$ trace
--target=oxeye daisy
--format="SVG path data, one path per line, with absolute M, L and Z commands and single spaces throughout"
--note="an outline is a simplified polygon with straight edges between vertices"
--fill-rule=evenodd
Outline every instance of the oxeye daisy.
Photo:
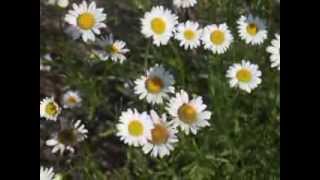
M 48 168 L 42 167 L 41 165 L 40 170 L 40 180 L 53 180 L 54 176 L 55 176 L 55 174 L 52 167 Z
M 202 38 L 201 37 L 205 49 L 210 50 L 214 53 L 218 54 L 222 54 L 225 53 L 230 46 L 233 41 L 233 37 L 228 27 L 224 22 L 223 24 L 217 25 L 214 24 L 206 26 L 203 31 Z
M 72 108 L 80 106 L 81 104 L 82 99 L 81 98 L 78 92 L 76 91 L 67 91 L 63 96 L 62 100 L 63 104 L 63 107 L 66 108 Z
M 181 8 L 187 8 L 195 6 L 197 4 L 197 0 L 173 0 L 173 3 L 176 7 Z
M 252 15 L 247 16 L 249 17 L 241 16 L 237 22 L 238 26 L 238 31 L 241 39 L 246 41 L 245 42 L 248 44 L 254 45 L 258 45 L 262 44 L 267 37 L 267 32 L 265 22 L 261 19 L 257 17 L 253 17 Z
M 141 33 L 147 38 L 153 38 L 153 42 L 156 46 L 165 45 L 167 44 L 170 39 L 173 35 L 174 27 L 178 22 L 177 19 L 179 18 L 168 9 L 166 9 L 162 6 L 157 6 L 152 8 L 150 12 L 146 12 L 144 16 L 141 20 L 142 26 Z
M 244 60 L 242 60 L 241 64 L 233 64 L 227 71 L 227 76 L 230 80 L 229 83 L 231 87 L 237 87 L 249 93 L 258 86 L 261 82 L 261 72 L 256 64 L 252 64 L 248 61 Z
M 129 49 L 126 48 L 126 43 L 123 41 L 119 40 L 115 40 L 113 39 L 113 35 L 108 36 L 110 37 L 106 36 L 107 37 L 99 39 L 98 38 L 97 43 L 100 48 L 101 49 L 96 51 L 96 52 L 100 59 L 106 61 L 104 60 L 108 60 L 110 58 L 112 61 L 117 62 L 123 63 L 124 60 L 126 60 L 126 58 L 125 54 L 129 52 Z
M 53 153 L 60 151 L 60 155 L 62 155 L 65 151 L 66 150 L 70 151 L 72 154 L 74 151 L 74 146 L 86 139 L 88 131 L 82 123 L 81 120 L 77 120 L 74 124 L 72 121 L 72 126 L 70 127 L 66 127 L 64 128 L 60 131 L 51 139 L 46 141 L 46 145 L 48 146 L 52 146 L 53 147 L 52 152 Z
M 174 144 L 179 141 L 176 135 L 177 131 L 173 126 L 172 123 L 168 122 L 167 121 L 166 115 L 164 113 L 160 118 L 158 115 L 155 111 L 152 110 L 150 114 L 154 127 L 151 131 L 151 138 L 145 145 L 144 143 L 143 149 L 144 153 L 149 154 L 147 153 L 151 152 L 151 156 L 163 158 L 164 156 L 169 155 L 172 150 L 174 149 Z
M 75 27 L 76 27 L 77 31 L 81 33 L 82 38 L 84 42 L 88 42 L 89 40 L 94 41 L 95 41 L 95 34 L 99 35 L 101 33 L 99 29 L 107 27 L 106 26 L 106 24 L 102 22 L 106 19 L 106 15 L 107 14 L 103 13 L 103 8 L 96 8 L 96 3 L 92 2 L 88 5 L 86 1 L 83 1 L 80 5 L 74 4 L 72 5 L 73 9 L 74 10 L 69 10 L 68 14 L 65 17 L 65 21 L 71 25 Z
M 135 109 L 128 109 L 127 111 L 123 112 L 122 113 L 120 117 L 119 124 L 117 125 L 117 129 L 118 131 L 116 135 L 120 137 L 120 140 L 127 144 L 131 146 L 135 146 L 135 147 L 143 145 L 151 138 L 151 130 L 153 127 L 152 121 L 151 121 L 149 116 L 146 112 L 140 113 Z
M 197 134 L 198 130 L 202 128 L 210 125 L 208 121 L 209 120 L 211 116 L 211 112 L 209 111 L 205 111 L 206 107 L 207 107 L 203 102 L 202 97 L 196 97 L 189 101 L 189 97 L 187 93 L 183 90 L 179 91 L 181 92 L 176 93 L 175 97 L 171 98 L 166 109 L 173 118 L 172 123 L 173 121 L 174 127 L 178 127 L 188 135 L 190 132 L 195 135 Z
M 146 73 L 147 74 L 143 76 L 135 81 L 135 85 L 134 92 L 135 94 L 139 95 L 139 98 L 142 99 L 146 98 L 147 102 L 153 104 L 162 104 L 164 99 L 168 99 L 168 93 L 174 93 L 174 89 L 173 85 L 174 83 L 174 79 L 172 75 L 167 71 L 166 71 L 162 65 L 160 65 L 156 64 L 155 66 L 150 68 Z
M 267 52 L 271 54 L 272 55 L 270 55 L 271 67 L 277 67 L 280 72 L 280 35 L 278 34 L 276 34 L 274 39 L 271 41 L 271 45 L 266 48 Z
M 202 31 L 202 29 L 200 29 L 199 25 L 197 22 L 187 21 L 187 22 L 179 24 L 176 29 L 175 38 L 176 39 L 180 41 L 180 46 L 184 47 L 186 50 L 189 49 L 193 49 L 198 47 L 199 45 L 200 47 L 200 39 Z
M 55 102 L 53 97 L 47 97 L 40 101 L 40 117 L 45 118 L 48 120 L 51 120 L 56 121 L 59 114 L 60 114 L 61 110 L 61 109 L 57 103 Z

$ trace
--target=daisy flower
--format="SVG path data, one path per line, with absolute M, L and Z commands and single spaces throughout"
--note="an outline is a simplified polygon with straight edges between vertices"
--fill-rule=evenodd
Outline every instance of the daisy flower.
M 66 8 L 69 4 L 69 0 L 58 0 L 57 3 L 58 6 L 62 8 Z
M 172 123 L 167 122 L 166 114 L 162 114 L 161 118 L 158 115 L 155 111 L 152 110 L 150 114 L 151 115 L 151 119 L 154 125 L 154 127 L 151 131 L 151 138 L 145 145 L 144 143 L 143 150 L 145 154 L 147 154 L 151 151 L 151 156 L 155 157 L 155 158 L 159 156 L 161 159 L 165 156 L 170 154 L 170 150 L 171 152 L 174 148 L 174 144 L 179 141 L 176 135 L 177 131 L 173 126 Z
M 187 8 L 195 6 L 196 3 L 197 5 L 197 0 L 173 0 L 173 3 L 176 7 L 181 8 Z
M 150 12 L 146 12 L 144 16 L 141 20 L 142 26 L 141 33 L 147 38 L 153 37 L 153 42 L 156 46 L 165 45 L 167 44 L 170 39 L 173 35 L 174 28 L 178 21 L 177 22 L 178 17 L 169 10 L 164 8 L 163 6 L 157 6 L 152 8 Z
M 80 106 L 81 104 L 82 99 L 81 98 L 78 92 L 76 91 L 67 91 L 63 96 L 62 100 L 63 104 L 63 107 L 66 108 L 72 108 Z
M 103 13 L 103 8 L 96 8 L 96 3 L 92 2 L 88 5 L 86 1 L 83 1 L 81 5 L 74 4 L 72 5 L 73 9 L 74 10 L 69 10 L 68 14 L 65 17 L 65 21 L 71 25 L 75 27 L 76 27 L 77 31 L 81 33 L 82 38 L 84 42 L 88 42 L 88 40 L 95 41 L 95 34 L 98 35 L 101 33 L 99 29 L 104 28 L 107 26 L 102 22 L 106 19 L 106 15 L 107 14 Z
M 256 64 L 252 64 L 248 61 L 244 60 L 242 60 L 241 64 L 233 64 L 227 71 L 227 76 L 230 80 L 229 83 L 231 87 L 237 87 L 249 93 L 258 86 L 261 82 L 261 72 Z
M 60 151 L 60 155 L 62 155 L 65 151 L 66 150 L 70 151 L 72 154 L 74 151 L 74 146 L 79 143 L 86 139 L 88 131 L 82 123 L 81 120 L 77 120 L 74 124 L 73 122 L 71 127 L 64 128 L 53 137 L 53 138 L 46 141 L 46 145 L 49 146 L 53 147 L 52 152 L 53 153 Z
M 253 17 L 252 15 L 247 16 L 249 17 L 241 16 L 237 22 L 238 26 L 238 31 L 241 39 L 246 41 L 245 42 L 248 44 L 254 45 L 258 45 L 262 44 L 267 37 L 267 33 L 266 26 L 264 21 L 257 17 Z
M 270 59 L 271 63 L 271 67 L 277 67 L 280 72 L 280 35 L 278 34 L 276 34 L 274 39 L 271 41 L 271 45 L 267 47 L 266 51 L 271 54 Z
M 202 31 L 202 29 L 200 29 L 199 25 L 197 22 L 187 21 L 187 22 L 179 24 L 176 29 L 175 38 L 176 39 L 180 41 L 180 46 L 184 47 L 186 51 L 189 47 L 189 49 L 193 49 L 198 47 L 199 45 L 200 47 L 200 39 Z
M 131 146 L 135 146 L 135 147 L 143 145 L 151 138 L 151 130 L 153 127 L 152 121 L 151 121 L 149 116 L 146 112 L 140 113 L 135 109 L 131 110 L 131 109 L 126 110 L 128 111 L 122 112 L 122 113 L 120 117 L 119 124 L 117 125 L 117 129 L 118 131 L 116 135 L 120 137 L 120 140 L 127 144 Z
M 201 40 L 202 40 L 205 49 L 210 50 L 214 53 L 218 54 L 222 54 L 225 53 L 230 46 L 233 41 L 233 37 L 228 27 L 225 23 L 218 25 L 212 24 L 214 25 L 209 25 L 204 28 Z
M 206 107 L 207 107 L 203 102 L 202 97 L 196 97 L 189 101 L 189 97 L 187 93 L 183 90 L 179 91 L 181 92 L 176 93 L 176 97 L 171 98 L 166 109 L 173 118 L 172 123 L 173 121 L 174 127 L 178 127 L 188 135 L 190 132 L 195 135 L 197 134 L 198 130 L 202 128 L 210 125 L 208 121 L 209 120 L 211 116 L 211 112 L 209 111 L 205 111 Z
M 50 168 L 45 168 L 41 166 L 40 169 L 40 180 L 53 180 L 53 179 L 55 175 L 55 174 L 52 167 Z
M 126 43 L 123 41 L 119 40 L 115 40 L 113 39 L 113 35 L 108 36 L 110 37 L 106 36 L 105 38 L 98 39 L 97 42 L 98 46 L 102 49 L 101 50 L 97 50 L 96 53 L 99 57 L 100 59 L 104 61 L 109 59 L 109 57 L 112 61 L 117 62 L 123 63 L 124 60 L 126 60 L 126 58 L 125 54 L 129 52 L 129 49 L 126 48 Z
M 61 109 L 57 103 L 55 102 L 53 97 L 47 97 L 40 101 L 40 117 L 45 118 L 48 120 L 51 120 L 56 121 L 59 114 L 60 114 L 61 110 Z
M 168 99 L 168 93 L 174 93 L 174 89 L 173 85 L 174 83 L 174 79 L 172 75 L 167 71 L 166 71 L 162 65 L 160 65 L 156 64 L 155 66 L 150 68 L 146 73 L 147 74 L 143 76 L 135 81 L 135 85 L 134 92 L 135 94 L 139 95 L 139 98 L 142 99 L 146 98 L 147 102 L 153 104 L 162 104 L 164 99 Z

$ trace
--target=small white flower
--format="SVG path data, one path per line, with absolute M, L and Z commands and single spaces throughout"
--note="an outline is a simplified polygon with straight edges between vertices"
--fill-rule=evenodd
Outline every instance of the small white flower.
M 241 64 L 236 63 L 231 66 L 227 71 L 227 76 L 230 80 L 229 83 L 231 87 L 237 87 L 249 93 L 258 86 L 261 82 L 261 72 L 256 64 L 252 64 L 248 61 L 244 60 L 242 60 Z
M 70 108 L 79 107 L 81 104 L 82 99 L 81 98 L 78 92 L 76 91 L 67 91 L 63 96 L 62 101 L 63 103 L 63 107 L 66 108 Z
M 174 89 L 173 84 L 174 84 L 174 80 L 173 76 L 160 65 L 156 64 L 155 66 L 150 68 L 146 73 L 147 74 L 143 76 L 135 81 L 135 85 L 134 92 L 135 94 L 139 95 L 139 98 L 142 99 L 146 98 L 147 102 L 153 104 L 162 104 L 164 99 L 168 99 L 168 93 L 174 93 Z
M 145 145 L 144 143 L 143 150 L 145 154 L 147 154 L 151 151 L 151 156 L 163 158 L 165 156 L 170 154 L 170 153 L 174 148 L 174 144 L 178 142 L 178 140 L 177 135 L 176 137 L 177 132 L 176 128 L 173 127 L 172 123 L 168 122 L 167 121 L 166 115 L 164 113 L 160 118 L 158 115 L 153 109 L 150 114 L 151 115 L 151 119 L 154 125 L 154 127 L 151 131 L 151 138 Z
M 271 67 L 277 67 L 277 68 L 280 72 L 280 35 L 278 34 L 275 35 L 276 38 L 271 41 L 271 45 L 267 47 L 266 51 L 272 55 L 270 55 Z
M 61 110 L 61 109 L 57 103 L 55 102 L 53 97 L 47 97 L 40 101 L 40 117 L 45 118 L 48 120 L 51 120 L 56 121 L 59 114 L 60 114 Z
M 57 3 L 58 6 L 62 8 L 66 8 L 69 4 L 69 0 L 58 0 Z
M 218 54 L 222 54 L 225 53 L 230 46 L 233 41 L 233 37 L 228 27 L 224 22 L 223 24 L 217 25 L 214 24 L 206 26 L 203 31 L 202 38 L 201 38 L 204 45 L 204 48 L 210 50 L 214 53 Z
M 55 174 L 52 167 L 50 168 L 45 168 L 41 166 L 40 169 L 40 180 L 53 180 L 53 179 L 55 175 Z
M 126 144 L 137 147 L 137 146 L 141 146 L 147 143 L 148 139 L 151 139 L 151 130 L 153 127 L 152 121 L 151 121 L 149 116 L 146 112 L 140 113 L 135 109 L 131 110 L 131 109 L 126 110 L 128 111 L 122 112 L 119 122 L 117 125 L 117 129 L 118 131 L 116 135 L 120 137 L 120 140 L 124 142 Z
M 195 6 L 197 4 L 197 0 L 173 0 L 173 3 L 176 7 L 181 8 L 187 8 Z
M 82 123 L 81 120 L 77 120 L 76 122 L 72 124 L 72 127 L 64 128 L 54 136 L 54 138 L 47 140 L 46 143 L 47 146 L 53 146 L 52 153 L 60 152 L 60 156 L 61 155 L 67 150 L 72 153 L 74 153 L 74 146 L 83 141 L 87 138 L 87 135 L 88 131 Z
M 196 135 L 199 129 L 204 128 L 202 127 L 210 126 L 209 120 L 211 116 L 211 112 L 209 111 L 205 111 L 206 107 L 207 107 L 203 102 L 202 97 L 196 97 L 189 101 L 189 97 L 187 93 L 183 90 L 179 91 L 181 92 L 176 93 L 176 97 L 171 98 L 166 108 L 168 112 L 173 118 L 172 123 L 173 121 L 174 127 L 178 127 L 188 135 L 191 131 L 192 134 Z
M 103 13 L 103 8 L 96 8 L 96 3 L 92 2 L 88 5 L 86 1 L 83 1 L 81 5 L 74 4 L 72 5 L 73 9 L 74 10 L 69 10 L 68 14 L 65 17 L 65 21 L 76 28 L 79 33 L 80 31 L 83 40 L 84 42 L 88 42 L 89 40 L 94 41 L 95 41 L 95 34 L 98 35 L 101 33 L 99 29 L 107 27 L 105 23 L 102 22 L 106 20 L 106 15 L 107 14 Z
M 184 47 L 186 50 L 189 49 L 193 49 L 198 47 L 201 43 L 200 44 L 200 39 L 202 31 L 202 29 L 200 29 L 198 22 L 188 21 L 187 22 L 178 24 L 177 28 L 176 29 L 175 39 L 179 40 L 180 42 L 180 46 Z
M 166 9 L 162 6 L 157 6 L 152 8 L 150 12 L 146 12 L 144 16 L 141 20 L 142 26 L 141 33 L 147 38 L 153 37 L 153 42 L 156 46 L 165 45 L 167 44 L 170 39 L 173 35 L 174 27 L 178 22 L 177 19 L 179 18 L 168 9 Z
M 118 40 L 114 40 L 112 35 L 108 36 L 110 37 L 106 36 L 107 37 L 99 39 L 98 38 L 97 43 L 100 48 L 100 49 L 96 51 L 96 53 L 99 57 L 100 59 L 104 61 L 109 59 L 109 57 L 112 61 L 117 62 L 124 63 L 122 62 L 126 60 L 126 58 L 125 54 L 129 52 L 129 49 L 126 48 L 126 44 L 124 41 Z
M 241 16 L 237 22 L 238 26 L 238 31 L 241 39 L 244 40 L 248 44 L 255 45 L 259 45 L 263 43 L 267 38 L 267 33 L 266 26 L 264 21 L 257 17 L 253 17 L 252 15 L 247 16 L 249 17 Z

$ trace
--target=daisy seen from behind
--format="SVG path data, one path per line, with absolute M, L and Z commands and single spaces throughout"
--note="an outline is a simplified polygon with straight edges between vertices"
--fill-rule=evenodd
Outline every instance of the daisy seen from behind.
M 79 92 L 75 91 L 70 91 L 72 90 L 68 91 L 64 94 L 62 100 L 64 109 L 65 108 L 70 108 L 79 107 L 81 104 L 82 100 L 79 94 Z
M 232 64 L 227 71 L 227 78 L 231 79 L 230 80 L 229 83 L 231 87 L 237 87 L 249 93 L 254 89 L 262 82 L 261 77 L 262 74 L 257 64 L 252 64 L 248 61 L 244 60 L 243 59 L 241 63 Z
M 176 128 L 173 127 L 172 123 L 168 122 L 165 114 L 164 114 L 160 117 L 153 109 L 150 113 L 150 115 L 151 119 L 154 125 L 154 127 L 151 131 L 151 138 L 143 147 L 143 152 L 146 154 L 150 153 L 152 157 L 158 157 L 162 158 L 165 156 L 170 154 L 170 153 L 174 148 L 174 144 L 178 142 L 178 139 L 176 135 L 177 131 Z
M 147 141 L 151 139 L 151 130 L 153 127 L 152 121 L 151 121 L 149 116 L 146 112 L 140 113 L 135 109 L 129 109 L 126 111 L 121 113 L 121 115 L 119 119 L 119 122 L 116 127 L 118 132 L 115 134 L 121 138 L 119 139 L 130 146 L 132 146 L 136 147 L 141 146 L 147 143 Z
M 57 119 L 57 118 L 61 112 L 61 108 L 60 107 L 55 101 L 53 97 L 47 97 L 40 101 L 40 117 L 44 118 L 48 120 L 56 121 Z
M 166 108 L 167 112 L 171 115 L 173 119 L 172 122 L 174 125 L 174 127 L 178 127 L 188 135 L 191 131 L 192 134 L 196 135 L 199 130 L 200 129 L 211 125 L 208 121 L 210 118 L 212 113 L 209 111 L 205 110 L 207 106 L 203 103 L 202 97 L 198 96 L 193 98 L 194 99 L 189 99 L 189 95 L 183 90 L 179 91 L 181 92 L 176 93 L 175 97 L 172 97 L 169 102 Z
M 271 65 L 272 68 L 275 67 L 280 71 L 280 36 L 279 34 L 275 34 L 275 40 L 274 38 L 271 42 L 271 45 L 267 47 L 266 51 L 269 53 L 270 53 L 270 57 Z
M 238 26 L 238 32 L 240 36 L 240 38 L 246 42 L 246 44 L 257 45 L 259 45 L 263 43 L 267 38 L 267 33 L 266 26 L 264 21 L 258 17 L 254 17 L 251 15 L 247 16 L 249 17 L 241 16 L 237 22 Z
M 55 174 L 52 167 L 48 168 L 46 168 L 41 166 L 40 169 L 40 180 L 53 180 L 55 175 Z
M 230 46 L 233 41 L 233 37 L 228 27 L 224 22 L 223 24 L 217 25 L 214 24 L 206 26 L 203 31 L 202 38 L 201 37 L 205 49 L 210 50 L 214 53 L 217 54 L 221 54 L 225 53 Z
M 88 5 L 86 1 L 85 0 L 79 5 L 75 4 L 72 4 L 73 10 L 69 10 L 67 15 L 65 17 L 65 21 L 69 24 L 73 26 L 78 32 L 80 32 L 82 38 L 84 42 L 88 42 L 89 40 L 94 41 L 95 41 L 95 35 L 99 35 L 101 33 L 99 29 L 107 27 L 106 26 L 106 24 L 102 22 L 105 21 L 107 15 L 103 12 L 103 8 L 96 8 L 96 4 L 94 1 L 92 2 Z
M 135 81 L 134 93 L 138 95 L 139 95 L 139 99 L 146 99 L 147 102 L 153 104 L 162 104 L 164 99 L 168 99 L 169 97 L 168 93 L 174 93 L 174 88 L 173 86 L 175 82 L 172 74 L 164 69 L 165 68 L 161 65 L 156 64 L 156 65 L 150 68 L 146 73 L 146 75 L 144 75 Z
M 104 61 L 110 59 L 115 62 L 123 63 L 127 58 L 126 58 L 125 54 L 129 52 L 129 49 L 126 48 L 126 44 L 124 41 L 118 40 L 114 40 L 113 35 L 111 35 L 97 40 L 97 43 L 100 48 L 100 49 L 96 51 L 96 53 L 99 57 L 100 59 Z
M 180 42 L 180 46 L 184 47 L 186 51 L 188 49 L 193 49 L 198 47 L 201 43 L 200 42 L 200 38 L 202 33 L 202 29 L 200 29 L 198 22 L 188 21 L 187 22 L 178 24 L 177 29 L 176 27 L 175 39 L 179 40 Z
M 64 155 L 63 154 L 66 150 L 72 153 L 74 153 L 75 149 L 74 148 L 77 144 L 85 140 L 87 137 L 88 130 L 86 129 L 84 124 L 82 124 L 81 120 L 77 120 L 76 122 L 72 122 L 72 123 L 71 127 L 62 128 L 53 138 L 46 141 L 46 145 L 52 147 L 52 153 L 56 153 L 60 151 L 60 155 Z
M 176 7 L 181 8 L 187 8 L 195 6 L 197 4 L 197 0 L 173 0 L 173 3 Z
M 151 9 L 151 11 L 145 13 L 144 17 L 142 18 L 141 19 L 142 28 L 141 29 L 141 33 L 147 38 L 151 38 L 153 39 L 153 43 L 157 46 L 164 45 L 166 45 L 170 39 L 173 35 L 175 26 L 178 22 L 177 19 L 179 18 L 168 9 L 166 9 L 162 6 L 156 6 Z

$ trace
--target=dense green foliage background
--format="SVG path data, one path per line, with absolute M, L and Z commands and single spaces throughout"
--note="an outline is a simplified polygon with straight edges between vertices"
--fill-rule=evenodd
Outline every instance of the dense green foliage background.
M 98 6 L 103 7 L 108 15 L 106 23 L 109 27 L 102 34 L 113 33 L 116 39 L 124 40 L 131 51 L 128 56 L 128 60 L 121 65 L 110 61 L 102 62 L 91 56 L 91 51 L 94 47 L 72 39 L 63 32 L 66 25 L 62 19 L 68 10 L 46 5 L 40 0 L 40 57 L 49 52 L 53 56 L 53 61 L 44 61 L 53 69 L 49 72 L 41 72 L 40 87 L 40 98 L 53 95 L 59 100 L 66 88 L 80 90 L 83 100 L 83 105 L 79 108 L 72 110 L 64 110 L 61 116 L 67 119 L 82 119 L 89 130 L 89 138 L 78 147 L 74 155 L 60 157 L 50 153 L 50 149 L 42 143 L 60 126 L 52 122 L 40 121 L 40 164 L 54 167 L 56 172 L 67 174 L 76 179 L 100 180 L 109 179 L 119 180 L 124 179 L 167 179 L 200 180 L 208 179 L 259 180 L 280 179 L 280 91 L 280 72 L 270 68 L 269 55 L 264 51 L 274 37 L 274 33 L 280 33 L 280 23 L 279 4 L 273 0 L 200 0 L 195 7 L 188 10 L 175 10 L 170 1 L 130 0 L 96 0 Z M 172 154 L 164 159 L 155 159 L 143 154 L 141 148 L 132 148 L 120 142 L 115 135 L 115 125 L 121 112 L 129 108 L 136 108 L 141 111 L 148 111 L 153 108 L 161 111 L 162 107 L 152 107 L 133 94 L 133 81 L 142 75 L 150 67 L 156 63 L 162 64 L 173 73 L 176 80 L 176 89 L 184 89 L 190 94 L 196 94 L 204 97 L 204 101 L 212 112 L 211 127 L 202 129 L 197 136 L 179 134 L 180 141 Z M 160 47 L 153 46 L 150 39 L 144 38 L 140 31 L 140 18 L 155 5 L 162 5 L 175 11 L 179 17 L 179 22 L 183 22 L 188 19 L 198 21 L 202 26 L 227 22 L 236 40 L 224 55 L 215 55 L 200 48 L 193 51 L 184 51 L 175 40 L 171 40 L 169 45 Z M 259 65 L 262 75 L 262 84 L 250 94 L 229 87 L 228 80 L 225 76 L 227 68 L 234 63 L 240 62 L 243 58 Z M 268 39 L 262 46 L 250 46 L 239 40 L 236 28 L 236 22 L 240 15 L 250 13 L 257 15 L 267 20 L 269 35 Z

